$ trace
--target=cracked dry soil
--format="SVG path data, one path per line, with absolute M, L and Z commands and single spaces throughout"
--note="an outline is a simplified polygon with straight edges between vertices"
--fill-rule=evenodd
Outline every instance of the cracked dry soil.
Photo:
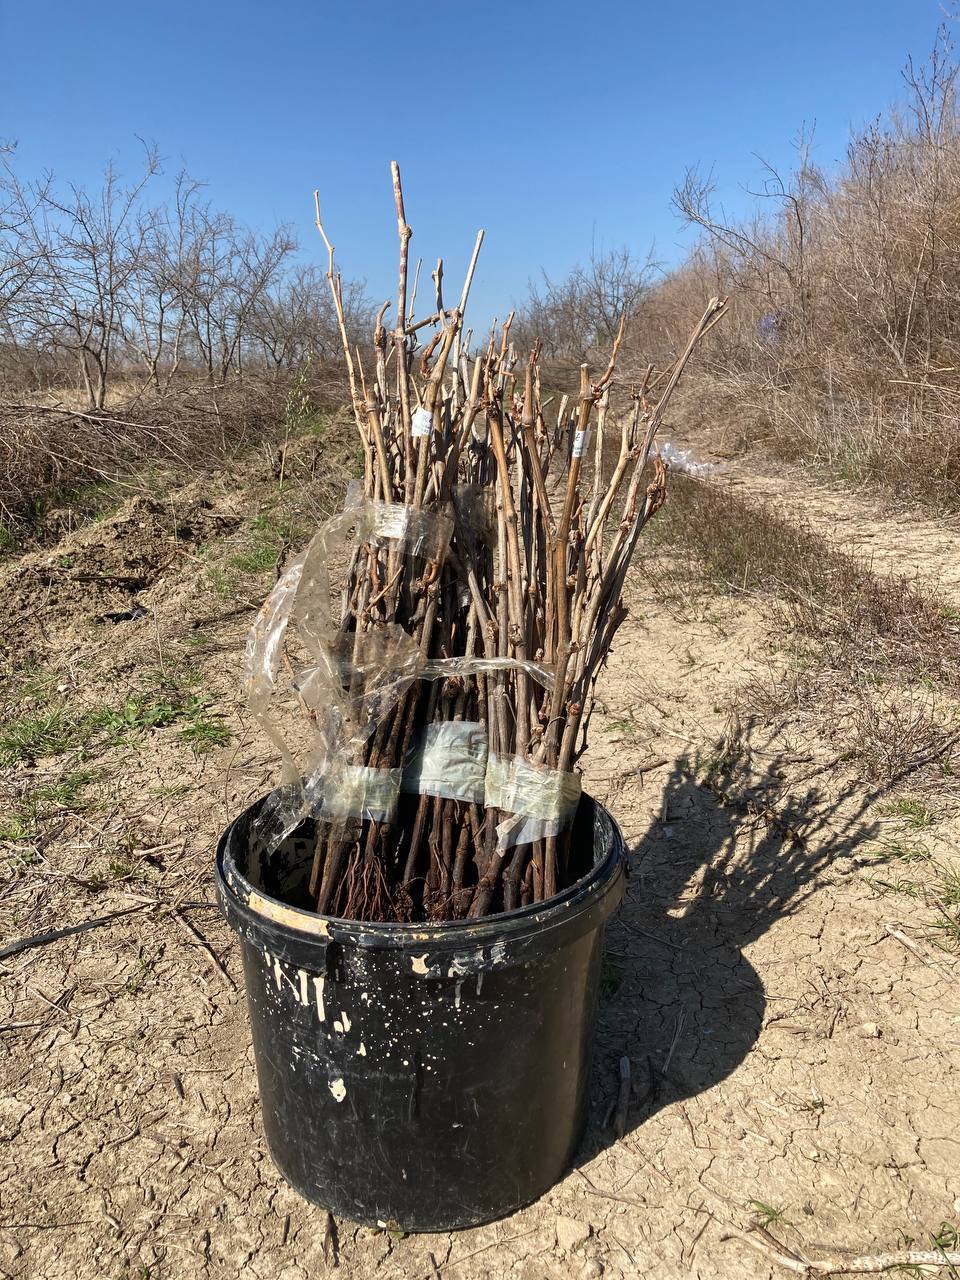
M 729 1235 L 767 1205 L 777 1216 L 768 1229 L 791 1248 L 875 1252 L 918 1240 L 960 1215 L 960 1026 L 956 959 L 921 939 L 909 950 L 887 926 L 910 932 L 918 904 L 876 892 L 868 851 L 887 821 L 857 780 L 822 767 L 822 751 L 786 718 L 751 741 L 747 777 L 730 778 L 721 797 L 699 783 L 692 760 L 709 754 L 725 722 L 724 701 L 746 676 L 770 663 L 771 623 L 759 607 L 726 598 L 702 599 L 678 622 L 638 572 L 632 605 L 601 687 L 585 783 L 619 818 L 634 859 L 627 901 L 609 931 L 588 1132 L 576 1170 L 539 1202 L 506 1221 L 454 1235 L 398 1237 L 340 1221 L 331 1237 L 324 1213 L 302 1202 L 279 1178 L 264 1148 L 237 947 L 212 905 L 211 851 L 226 820 L 270 784 L 275 764 L 238 698 L 237 669 L 246 628 L 266 581 L 228 602 L 211 590 L 202 543 L 231 540 L 256 511 L 269 476 L 185 486 L 161 502 L 131 499 L 116 514 L 4 569 L 7 644 L 18 660 L 51 665 L 71 706 L 94 707 L 135 687 L 143 669 L 190 661 L 234 733 L 228 745 L 196 758 L 169 728 L 103 747 L 94 762 L 96 804 L 59 822 L 26 862 L 5 856 L 0 913 L 5 941 L 135 908 L 105 925 L 16 954 L 0 963 L 0 1037 L 4 1085 L 0 1113 L 0 1274 L 40 1280 L 122 1278 L 301 1280 L 328 1272 L 383 1280 L 576 1277 L 760 1277 L 778 1273 L 774 1264 Z M 630 1057 L 634 1088 L 625 1135 L 616 1140 L 608 1124 L 622 1055 Z M 776 787 L 769 809 L 742 802 L 745 784 Z M 122 624 L 96 621 L 135 600 L 148 612 Z M 945 846 L 955 844 L 955 824 L 937 830 Z M 136 873 L 110 877 L 111 859 Z

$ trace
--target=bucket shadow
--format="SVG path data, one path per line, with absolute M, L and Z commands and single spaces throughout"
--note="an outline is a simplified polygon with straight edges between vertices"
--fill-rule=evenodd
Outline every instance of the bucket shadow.
M 827 798 L 811 777 L 787 794 L 783 778 L 789 762 L 782 756 L 755 757 L 740 738 L 711 761 L 677 761 L 666 781 L 662 811 L 630 850 L 632 868 L 625 902 L 607 929 L 588 1128 L 578 1159 L 583 1163 L 616 1140 L 620 1058 L 627 1056 L 631 1064 L 630 1103 L 623 1132 L 629 1133 L 664 1106 L 703 1092 L 733 1073 L 758 1039 L 768 1001 L 762 981 L 742 951 L 817 891 L 820 876 L 853 873 L 861 863 L 856 849 L 876 836 L 876 826 L 864 816 L 881 791 L 854 782 Z

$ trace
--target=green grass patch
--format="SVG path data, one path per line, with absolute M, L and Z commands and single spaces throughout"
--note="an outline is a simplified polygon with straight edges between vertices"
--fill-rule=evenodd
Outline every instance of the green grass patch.
M 900 839 L 894 839 L 872 848 L 867 851 L 868 855 L 885 862 L 899 861 L 905 863 L 919 863 L 932 861 L 933 855 L 926 845 Z
M 180 733 L 181 740 L 188 744 L 197 756 L 227 743 L 231 736 L 229 728 L 219 715 L 203 710 L 191 717 Z
M 931 931 L 928 936 L 928 940 L 941 949 L 950 952 L 956 952 L 960 947 L 960 920 L 945 916 L 934 921 L 931 926 Z
M 83 811 L 87 806 L 84 794 L 86 788 L 99 775 L 89 770 L 76 770 L 51 783 L 43 783 L 29 788 L 20 800 L 15 801 L 0 822 L 0 840 L 13 843 L 34 839 L 53 821 L 63 814 Z
M 760 1200 L 752 1199 L 746 1203 L 753 1209 L 758 1225 L 766 1228 L 776 1224 L 784 1222 L 786 1209 L 772 1206 Z
M 896 893 L 916 899 L 924 898 L 924 885 L 919 881 L 901 876 L 895 876 L 889 879 L 873 878 L 870 882 L 880 894 Z
M 245 573 L 262 574 L 275 569 L 277 562 L 286 548 L 304 539 L 306 535 L 304 530 L 290 518 L 267 507 L 256 516 L 249 526 L 249 544 L 246 549 L 230 557 L 229 564 Z
M 960 907 L 960 872 L 952 870 L 942 872 L 939 895 L 946 906 Z
M 58 500 L 61 505 L 68 506 L 87 519 L 102 519 L 119 509 L 130 491 L 108 481 L 100 481 L 77 485 L 61 492 Z
M 608 720 L 605 727 L 608 731 L 623 734 L 631 734 L 636 732 L 636 724 L 631 720 L 624 718 L 614 718 Z
M 244 573 L 261 574 L 275 566 L 278 552 L 273 545 L 263 542 L 252 547 L 247 551 L 232 555 L 229 562 Z
M 197 755 L 228 742 L 231 733 L 223 718 L 198 690 L 203 674 L 195 667 L 181 665 L 170 670 L 146 671 L 144 680 L 150 687 L 147 691 L 130 693 L 117 705 L 108 705 L 79 713 L 61 704 L 48 705 L 56 689 L 54 674 L 42 669 L 31 672 L 10 695 L 15 702 L 27 701 L 41 703 L 0 722 L 0 767 L 29 764 L 75 751 L 79 761 L 87 755 L 92 741 L 107 746 L 174 726 L 180 727 L 180 739 Z M 34 828 L 31 817 L 18 812 L 9 816 L 3 829 L 7 839 L 22 838 Z M 57 796 L 37 795 L 40 801 L 57 802 Z M 70 797 L 64 792 L 62 802 L 69 807 Z
M 132 694 L 127 697 L 119 708 L 104 708 L 92 714 L 94 723 L 108 732 L 115 742 L 141 736 L 149 731 L 180 725 L 179 738 L 198 755 L 227 743 L 231 734 L 221 715 L 212 711 L 203 697 L 196 695 L 156 697 L 145 694 Z
M 220 564 L 208 564 L 206 571 L 206 576 L 213 591 L 219 596 L 225 599 L 230 599 L 235 596 L 239 585 L 236 576 L 230 573 Z
M 57 673 L 51 669 L 38 664 L 33 664 L 23 668 L 11 682 L 11 695 L 14 700 L 45 704 L 51 700 L 56 692 L 58 677 Z
M 105 729 L 112 735 L 117 737 L 144 732 L 150 729 L 166 727 L 176 722 L 182 713 L 182 708 L 175 702 L 139 694 L 128 696 L 118 708 L 105 707 L 93 713 L 91 719 L 96 726 Z
M 54 708 L 33 714 L 29 714 L 7 721 L 0 726 L 0 767 L 55 756 L 83 748 L 90 736 L 94 726 L 88 717 L 75 715 L 62 708 Z
M 910 830 L 919 830 L 932 826 L 936 820 L 936 815 L 932 809 L 922 801 L 913 797 L 903 797 L 892 801 L 883 806 L 880 811 L 885 816 L 899 817 Z

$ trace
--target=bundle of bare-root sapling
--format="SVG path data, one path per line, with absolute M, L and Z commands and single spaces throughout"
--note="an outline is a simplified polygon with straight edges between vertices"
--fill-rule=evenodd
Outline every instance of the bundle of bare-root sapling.
M 318 216 L 364 460 L 363 480 L 282 577 L 253 627 L 247 654 L 250 704 L 285 756 L 285 778 L 260 817 L 265 840 L 278 846 L 305 817 L 314 818 L 315 849 L 308 893 L 318 912 L 354 919 L 411 921 L 474 918 L 541 902 L 565 888 L 578 873 L 570 842 L 595 684 L 625 613 L 623 585 L 642 530 L 665 499 L 666 472 L 654 445 L 667 406 L 693 350 L 723 312 L 724 302 L 711 299 L 674 364 L 633 391 L 632 408 L 611 427 L 610 399 L 624 323 L 597 378 L 583 364 L 578 387 L 549 422 L 541 390 L 539 348 L 519 354 L 510 342 L 510 319 L 474 351 L 463 318 L 483 236 L 479 232 L 458 301 L 446 304 L 442 259 L 433 272 L 429 315 L 415 317 L 419 263 L 410 286 L 410 239 L 398 167 L 392 166 L 400 249 L 395 324 L 388 329 L 383 303 L 367 357 L 349 344 L 334 252 Z M 275 714 L 281 666 L 295 674 L 286 701 L 302 714 L 295 753 Z

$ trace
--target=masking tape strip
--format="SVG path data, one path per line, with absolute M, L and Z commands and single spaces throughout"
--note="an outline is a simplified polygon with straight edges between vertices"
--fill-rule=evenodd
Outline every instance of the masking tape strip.
M 427 724 L 422 744 L 403 774 L 402 787 L 405 791 L 482 804 L 484 800 L 488 750 L 485 725 L 472 721 L 450 721 Z
M 484 803 L 487 808 L 495 808 L 511 815 L 498 825 L 498 848 L 502 850 L 516 844 L 522 844 L 557 835 L 572 819 L 578 807 L 581 791 L 581 780 L 579 774 L 554 770 L 540 770 L 519 757 L 502 757 L 492 754 L 488 757 Z

